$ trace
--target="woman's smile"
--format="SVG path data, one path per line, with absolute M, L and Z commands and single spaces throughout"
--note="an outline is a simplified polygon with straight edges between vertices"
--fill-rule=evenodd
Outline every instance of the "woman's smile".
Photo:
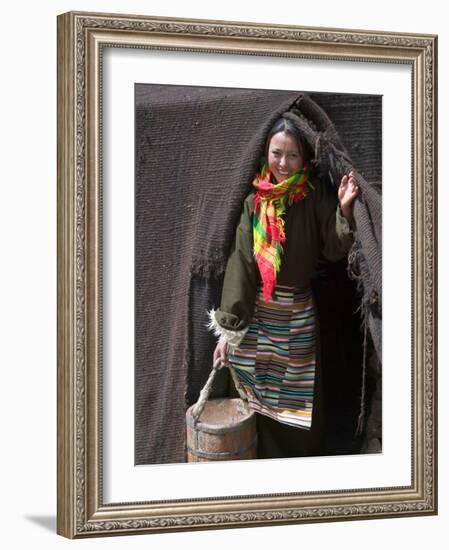
M 304 166 L 304 159 L 298 147 L 298 143 L 293 136 L 285 132 L 279 132 L 273 136 L 270 142 L 268 152 L 268 165 L 270 170 L 278 183 L 288 178 L 293 175 Z

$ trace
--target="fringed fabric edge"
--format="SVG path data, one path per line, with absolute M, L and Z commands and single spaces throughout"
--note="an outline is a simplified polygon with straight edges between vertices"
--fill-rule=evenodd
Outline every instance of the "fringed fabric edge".
M 235 351 L 240 345 L 246 334 L 248 327 L 241 330 L 231 331 L 233 330 L 226 329 L 219 324 L 216 318 L 216 310 L 214 309 L 207 312 L 209 320 L 206 326 L 209 330 L 213 332 L 215 336 L 219 337 L 221 341 L 225 341 L 229 348 L 231 352 Z

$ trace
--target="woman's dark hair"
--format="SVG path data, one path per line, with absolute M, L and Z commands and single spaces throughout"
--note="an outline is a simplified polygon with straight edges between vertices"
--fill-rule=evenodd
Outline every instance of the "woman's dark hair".
M 265 158 L 268 159 L 268 152 L 270 141 L 275 134 L 282 132 L 289 134 L 296 140 L 300 152 L 305 161 L 310 161 L 313 155 L 310 147 L 297 127 L 288 119 L 282 117 L 277 119 L 269 131 L 266 139 L 264 152 L 265 154 Z

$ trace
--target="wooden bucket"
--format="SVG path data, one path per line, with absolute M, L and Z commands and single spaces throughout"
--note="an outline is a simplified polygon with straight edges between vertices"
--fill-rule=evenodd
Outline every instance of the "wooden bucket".
M 257 444 L 256 421 L 254 412 L 248 409 L 242 399 L 235 399 L 225 398 L 223 399 L 211 399 L 206 402 L 201 415 L 201 420 L 196 421 L 192 413 L 195 405 L 190 406 L 186 414 L 187 436 L 187 462 L 219 461 L 228 460 L 252 459 L 257 458 Z
M 204 387 L 201 391 L 198 401 L 187 410 L 186 415 L 187 443 L 187 462 L 198 462 L 249 459 L 257 458 L 257 443 L 256 420 L 255 414 L 243 400 L 239 398 L 208 399 L 219 364 L 215 364 Z

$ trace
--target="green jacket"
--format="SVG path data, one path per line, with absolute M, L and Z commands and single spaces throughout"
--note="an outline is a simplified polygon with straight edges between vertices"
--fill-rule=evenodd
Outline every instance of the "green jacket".
M 286 240 L 277 279 L 277 285 L 291 286 L 300 289 L 310 287 L 310 282 L 320 255 L 332 261 L 340 260 L 348 253 L 353 241 L 353 228 L 343 216 L 335 193 L 315 177 L 312 181 L 313 187 L 304 199 L 288 207 L 284 218 Z M 245 200 L 226 268 L 220 307 L 215 313 L 215 320 L 222 329 L 233 331 L 241 331 L 247 328 L 253 316 L 257 290 L 261 283 L 258 267 L 253 254 L 253 217 L 255 192 L 251 192 Z

